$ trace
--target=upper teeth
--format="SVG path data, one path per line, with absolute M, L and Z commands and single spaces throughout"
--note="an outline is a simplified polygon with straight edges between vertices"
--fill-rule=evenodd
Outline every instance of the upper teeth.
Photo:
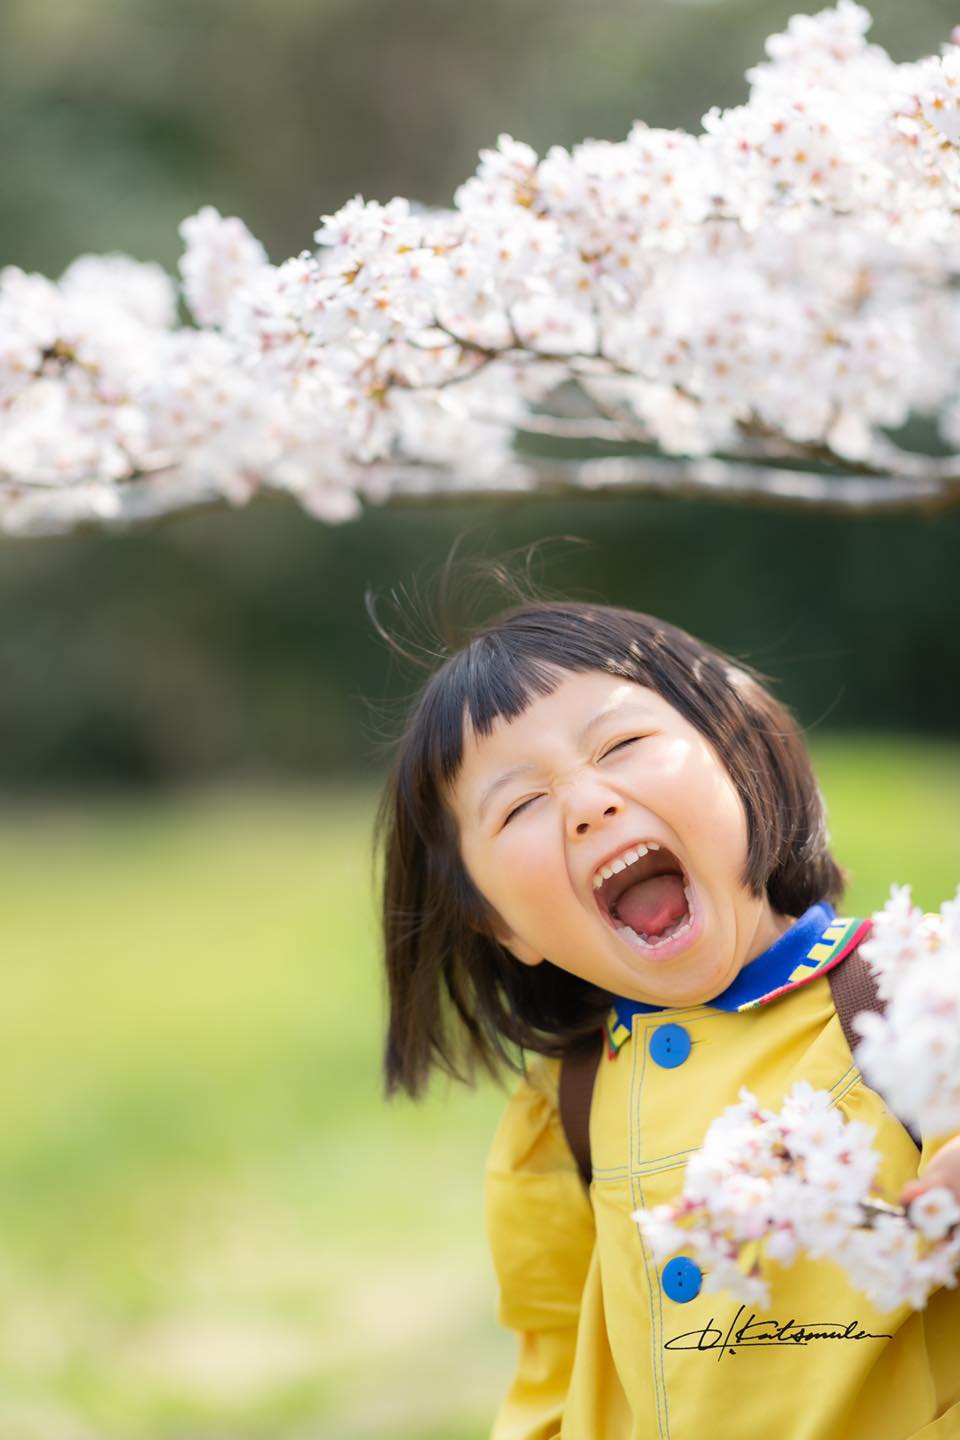
M 604 881 L 637 861 L 651 850 L 659 850 L 659 842 L 650 841 L 624 851 L 614 859 L 600 867 L 595 873 L 593 879 L 593 888 L 598 890 Z

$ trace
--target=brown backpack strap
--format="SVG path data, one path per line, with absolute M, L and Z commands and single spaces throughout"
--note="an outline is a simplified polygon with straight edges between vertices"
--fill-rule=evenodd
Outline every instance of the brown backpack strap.
M 561 1061 L 558 1092 L 558 1108 L 565 1135 L 585 1186 L 589 1187 L 592 1177 L 592 1167 L 589 1126 L 590 1114 L 595 1081 L 603 1046 L 603 1031 L 598 1031 L 585 1045 L 565 1055 Z
M 879 995 L 874 974 L 858 948 L 839 964 L 827 972 L 834 1003 L 847 1042 L 852 1052 L 860 1042 L 860 1037 L 853 1025 L 854 1016 L 866 1010 L 883 1015 L 885 1006 Z
M 853 1025 L 853 1019 L 857 1014 L 868 1011 L 883 1015 L 886 1005 L 878 992 L 875 975 L 858 948 L 832 969 L 828 973 L 835 1008 L 850 1050 L 854 1052 L 861 1038 Z M 922 1148 L 921 1141 L 910 1126 L 901 1121 L 917 1148 Z

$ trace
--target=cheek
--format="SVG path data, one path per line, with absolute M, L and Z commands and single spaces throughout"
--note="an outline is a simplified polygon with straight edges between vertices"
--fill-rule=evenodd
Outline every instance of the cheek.
M 549 843 L 549 823 L 545 813 L 526 817 L 525 822 L 508 828 L 502 837 L 500 865 L 508 883 L 515 887 L 517 894 L 535 894 L 539 886 L 557 876 L 562 870 L 565 874 L 562 852 L 558 846 Z
M 739 796 L 732 781 L 724 775 L 722 784 L 718 784 L 714 809 L 715 821 L 718 831 L 724 835 L 731 848 L 736 848 L 741 855 L 746 846 L 747 832 L 746 816 Z
M 748 844 L 747 820 L 741 801 L 731 782 L 724 798 L 722 805 L 718 805 L 715 817 L 715 838 L 713 846 L 716 869 L 721 873 L 733 896 L 740 896 L 745 890 L 743 879 L 747 860 Z
M 638 759 L 644 762 L 635 778 L 640 797 L 693 833 L 728 837 L 736 832 L 741 812 L 740 802 L 733 780 L 706 740 L 698 734 L 687 736 L 665 736 L 652 748 L 638 753 Z
M 544 817 L 529 816 L 510 825 L 498 837 L 488 853 L 477 859 L 479 885 L 489 900 L 504 918 L 547 919 L 565 884 L 569 884 L 561 852 L 557 846 L 548 844 L 543 832 L 546 824 Z
M 734 886 L 739 884 L 747 854 L 747 825 L 745 812 L 733 780 L 705 747 L 700 747 L 688 755 L 682 776 L 678 774 L 672 790 L 672 804 L 668 804 L 667 813 L 673 813 L 685 834 L 698 850 L 701 864 Z

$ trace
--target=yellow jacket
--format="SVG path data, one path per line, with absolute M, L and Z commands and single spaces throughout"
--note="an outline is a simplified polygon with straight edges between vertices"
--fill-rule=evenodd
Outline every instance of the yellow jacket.
M 682 1186 L 686 1158 L 700 1146 L 709 1122 L 747 1086 L 765 1107 L 778 1108 L 795 1080 L 828 1090 L 844 1116 L 873 1126 L 882 1160 L 877 1186 L 891 1201 L 926 1165 L 944 1139 L 925 1141 L 922 1154 L 853 1064 L 826 976 L 795 985 L 770 1004 L 731 1013 L 708 1006 L 635 1014 L 618 1051 L 600 1062 L 591 1115 L 592 1182 L 588 1199 L 560 1123 L 557 1102 L 559 1061 L 538 1058 L 508 1103 L 492 1144 L 486 1179 L 488 1234 L 500 1290 L 499 1319 L 520 1338 L 516 1374 L 496 1417 L 492 1440 L 812 1440 L 960 1440 L 960 1289 L 936 1291 L 924 1311 L 877 1312 L 830 1261 L 801 1259 L 788 1268 L 763 1260 L 772 1302 L 761 1314 L 787 1327 L 774 1342 L 752 1343 L 762 1332 L 749 1326 L 751 1312 L 725 1293 L 680 1294 L 647 1253 L 630 1212 L 674 1199 Z M 692 1043 L 684 1062 L 656 1063 L 665 1023 L 681 1027 Z M 832 1331 L 834 1338 L 799 1339 L 800 1328 Z

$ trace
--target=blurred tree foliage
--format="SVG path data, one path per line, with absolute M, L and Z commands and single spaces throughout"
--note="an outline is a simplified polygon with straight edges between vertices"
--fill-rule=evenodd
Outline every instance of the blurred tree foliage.
M 769 513 L 667 501 L 617 502 L 589 499 L 574 507 L 530 501 L 497 510 L 375 512 L 342 529 L 322 526 L 282 501 L 238 513 L 182 519 L 153 534 L 83 536 L 0 546 L 0 782 L 7 786 L 114 780 L 148 784 L 206 775 L 334 774 L 377 767 L 399 720 L 395 700 L 410 694 L 420 677 L 391 657 L 364 614 L 364 589 L 381 594 L 383 620 L 398 634 L 423 638 L 422 607 L 416 596 L 439 570 L 457 535 L 466 532 L 466 550 L 499 555 L 544 535 L 579 534 L 589 545 L 547 547 L 541 572 L 548 587 L 659 613 L 758 666 L 810 727 L 896 729 L 956 734 L 960 691 L 958 647 L 960 517 L 861 520 Z M 401 591 L 399 612 L 390 603 L 390 591 Z
M 471 531 L 473 547 L 496 552 L 548 534 L 584 534 L 594 547 L 561 552 L 545 574 L 549 584 L 659 612 L 765 668 L 808 724 L 955 731 L 960 691 L 956 639 L 960 516 L 852 521 L 653 501 L 616 504 L 586 499 L 573 506 L 526 502 L 492 511 L 372 513 L 355 525 L 330 530 L 281 503 L 227 515 L 179 520 L 153 533 L 0 544 L 0 781 L 5 787 L 115 780 L 149 784 L 206 774 L 331 772 L 377 762 L 377 728 L 365 703 L 402 694 L 414 682 L 389 663 L 362 610 L 365 586 L 384 591 L 439 566 L 457 532 Z M 803 5 L 795 0 L 717 0 L 717 4 L 628 0 L 402 0 L 53 0 L 7 0 L 0 15 L 0 261 L 55 275 L 80 252 L 118 250 L 176 265 L 179 220 L 205 202 L 244 217 L 277 260 L 308 246 L 319 217 L 356 193 L 383 201 L 396 193 L 442 205 L 501 130 L 543 148 L 591 136 L 622 139 L 634 119 L 695 130 L 706 107 L 745 99 L 744 69 L 762 58 L 763 39 Z M 957 17 L 945 2 L 875 0 L 873 38 L 901 60 L 936 51 Z

